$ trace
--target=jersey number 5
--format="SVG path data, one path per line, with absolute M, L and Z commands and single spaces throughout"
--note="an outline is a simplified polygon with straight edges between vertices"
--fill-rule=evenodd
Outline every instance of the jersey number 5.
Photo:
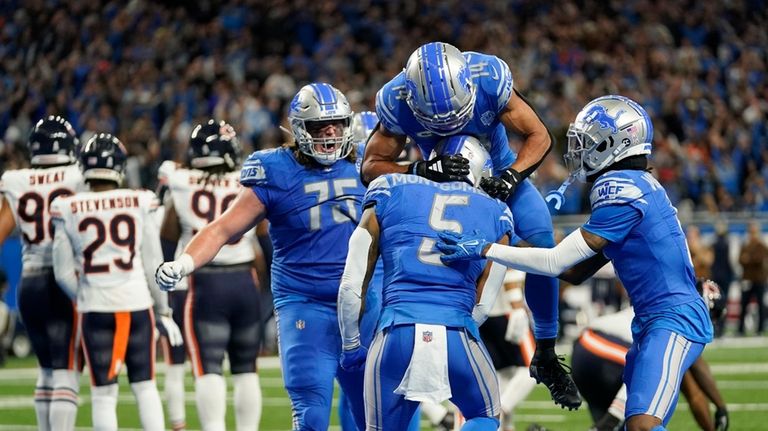
M 337 204 L 332 207 L 332 217 L 335 223 L 341 223 L 349 221 L 357 222 L 357 212 L 355 204 L 355 199 L 351 196 L 345 196 L 345 189 L 352 189 L 358 186 L 357 180 L 351 178 L 329 181 L 322 181 L 305 184 L 304 189 L 305 193 L 310 194 L 317 194 L 318 203 L 310 208 L 310 230 L 319 230 L 321 227 L 321 206 L 331 198 L 330 191 L 332 186 L 334 194 L 332 199 L 338 201 L 343 201 L 343 204 Z
M 429 224 L 432 229 L 437 232 L 446 230 L 455 232 L 460 234 L 463 230 L 461 223 L 455 220 L 444 219 L 444 214 L 447 207 L 451 205 L 458 206 L 467 206 L 469 203 L 469 196 L 465 195 L 453 195 L 435 194 L 430 212 L 429 220 Z M 434 247 L 436 242 L 433 238 L 422 238 L 418 251 L 418 258 L 422 263 L 444 266 L 440 259 L 440 253 L 436 252 Z
M 136 229 L 135 222 L 132 216 L 125 214 L 119 214 L 110 219 L 108 236 L 105 224 L 100 219 L 93 217 L 89 217 L 82 220 L 78 226 L 79 232 L 85 232 L 91 227 L 95 228 L 96 235 L 96 239 L 92 242 L 83 250 L 84 262 L 83 269 L 85 273 L 104 273 L 110 271 L 110 263 L 96 264 L 93 261 L 94 255 L 99 247 L 105 243 L 108 237 L 114 245 L 120 247 L 127 248 L 130 254 L 129 258 L 125 260 L 118 258 L 113 259 L 113 263 L 120 269 L 127 271 L 133 269 L 133 261 L 135 254 L 135 245 Z M 125 226 L 121 233 L 121 225 Z

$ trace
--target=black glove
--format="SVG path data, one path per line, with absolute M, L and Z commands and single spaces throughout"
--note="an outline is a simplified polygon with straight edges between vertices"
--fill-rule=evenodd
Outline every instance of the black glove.
M 714 419 L 715 429 L 717 431 L 727 431 L 729 427 L 729 420 L 727 408 L 723 407 L 724 408 L 718 408 L 715 413 Z
M 408 166 L 408 173 L 420 176 L 436 182 L 463 181 L 469 173 L 469 161 L 460 155 L 442 155 L 427 161 L 419 161 L 412 163 Z
M 500 176 L 481 179 L 480 184 L 481 188 L 492 197 L 505 201 L 514 193 L 517 187 L 523 180 L 522 175 L 513 169 L 506 169 Z

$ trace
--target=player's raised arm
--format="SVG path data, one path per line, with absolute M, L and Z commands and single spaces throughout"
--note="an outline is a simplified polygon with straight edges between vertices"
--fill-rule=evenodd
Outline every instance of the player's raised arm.
M 185 276 L 191 273 L 197 268 L 210 262 L 216 255 L 222 246 L 234 239 L 238 238 L 258 224 L 265 216 L 266 212 L 265 206 L 253 191 L 249 188 L 244 187 L 240 191 L 232 205 L 219 217 L 199 231 L 192 239 L 181 256 L 172 262 L 166 262 L 159 266 L 156 272 L 157 284 L 164 289 L 171 289 Z
M 349 241 L 349 249 L 339 289 L 337 303 L 339 324 L 342 337 L 342 349 L 341 366 L 347 370 L 359 369 L 364 363 L 368 350 L 360 344 L 359 320 L 363 301 L 379 254 L 378 246 L 380 227 L 373 207 L 368 207 L 363 213 L 359 224 L 352 234 Z

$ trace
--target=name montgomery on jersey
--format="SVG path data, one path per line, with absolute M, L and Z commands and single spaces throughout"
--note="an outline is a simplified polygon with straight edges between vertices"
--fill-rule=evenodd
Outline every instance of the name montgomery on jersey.
M 134 208 L 138 208 L 140 204 L 138 196 L 121 196 L 119 197 L 114 197 L 74 201 L 70 202 L 70 207 L 73 214 L 80 212 L 93 212 L 113 209 Z

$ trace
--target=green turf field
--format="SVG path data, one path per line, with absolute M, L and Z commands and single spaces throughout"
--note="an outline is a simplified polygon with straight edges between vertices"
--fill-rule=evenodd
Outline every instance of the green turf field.
M 738 339 L 709 345 L 704 354 L 712 367 L 723 395 L 728 403 L 733 431 L 768 429 L 768 341 L 764 339 Z M 35 424 L 32 395 L 35 379 L 34 361 L 13 359 L 0 372 L 0 430 L 24 431 L 34 429 Z M 576 430 L 585 431 L 590 424 L 586 408 L 573 412 L 563 411 L 552 404 L 545 389 L 539 385 L 517 411 L 517 430 L 525 430 L 529 423 L 537 422 L 555 431 Z M 264 400 L 261 431 L 290 430 L 290 405 L 277 368 L 260 370 Z M 140 429 L 136 407 L 126 378 L 123 374 L 118 411 L 120 429 Z M 82 380 L 81 403 L 77 423 L 83 429 L 88 429 L 91 419 L 88 380 L 85 376 Z M 692 430 L 697 429 L 685 403 L 681 402 L 669 427 L 672 430 Z M 187 418 L 189 429 L 200 429 L 195 412 L 192 377 L 187 377 Z M 227 420 L 229 429 L 234 429 L 230 381 L 230 388 Z M 338 429 L 338 421 L 334 412 L 331 429 Z M 163 377 L 161 372 L 157 379 L 162 392 Z M 428 429 L 426 422 L 422 421 L 424 431 Z

